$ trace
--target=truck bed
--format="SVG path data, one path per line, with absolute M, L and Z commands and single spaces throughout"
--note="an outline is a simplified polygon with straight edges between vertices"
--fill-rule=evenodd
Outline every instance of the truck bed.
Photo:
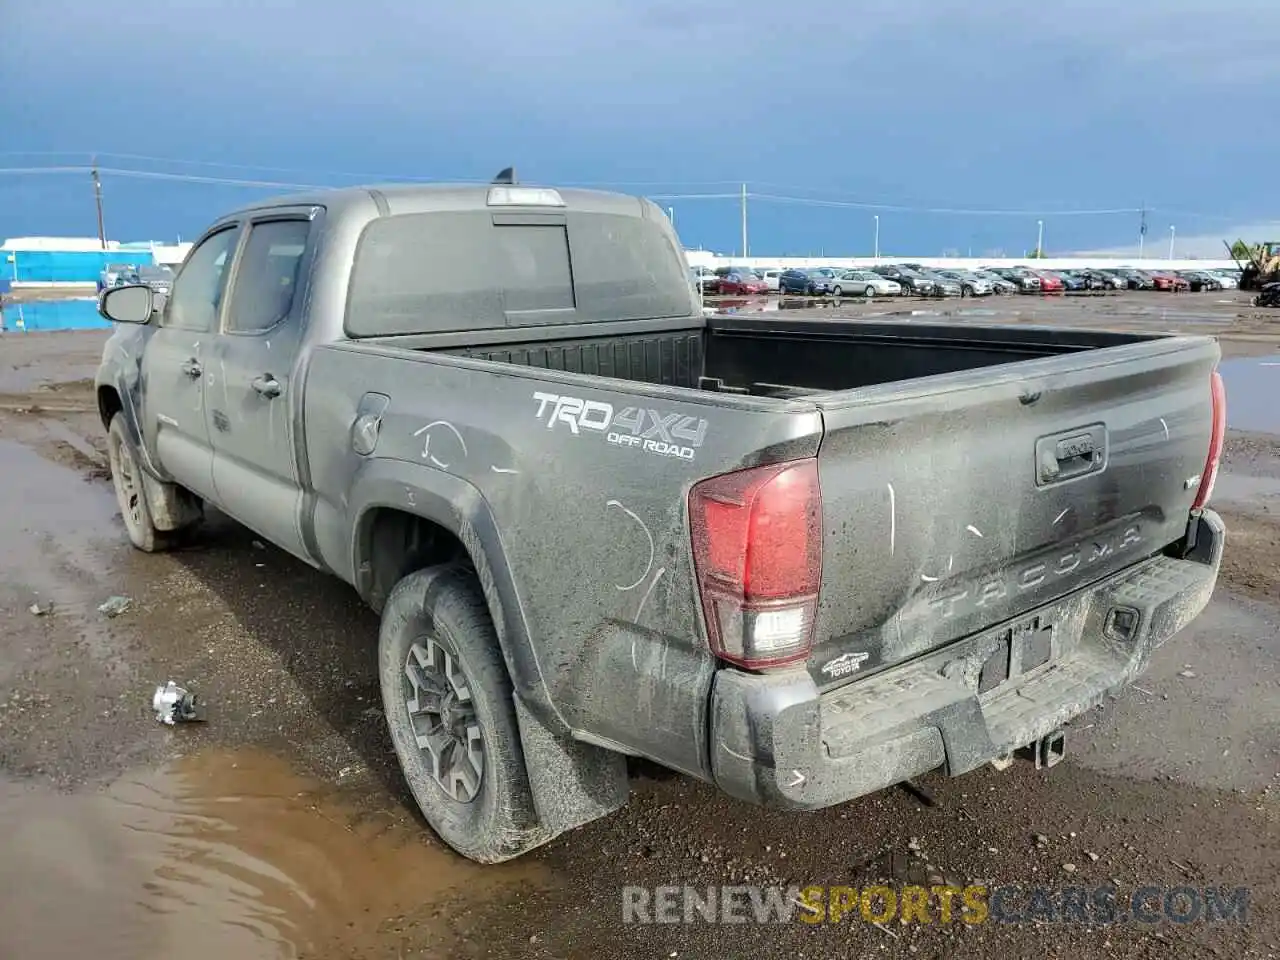
M 455 346 L 448 335 L 388 339 L 397 345 L 504 363 L 640 382 L 763 396 L 806 396 L 1150 340 L 1153 335 L 1058 328 L 815 320 L 777 320 L 723 316 L 692 324 L 688 320 L 598 325 L 601 329 L 584 336 L 583 327 L 493 332 L 485 338 L 492 342 L 477 345 L 474 332 L 467 346 Z

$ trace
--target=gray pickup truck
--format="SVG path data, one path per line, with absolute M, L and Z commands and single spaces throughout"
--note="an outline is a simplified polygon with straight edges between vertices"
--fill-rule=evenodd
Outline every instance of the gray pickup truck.
M 1028 754 L 1049 765 L 1064 753 L 1064 725 L 1140 674 L 1154 651 L 1202 611 L 1217 581 L 1225 528 L 1207 506 L 1226 429 L 1218 344 L 1210 338 L 1005 326 L 822 321 L 703 315 L 677 236 L 656 205 L 632 196 L 507 184 L 354 188 L 268 201 L 221 217 L 193 246 L 161 310 L 145 285 L 105 291 L 99 310 L 116 323 L 95 382 L 115 486 L 131 542 L 150 552 L 175 542 L 213 506 L 305 562 L 350 584 L 380 614 L 379 673 L 391 742 L 426 821 L 454 850 L 483 863 L 511 858 L 625 803 L 628 756 L 645 757 L 751 802 L 801 811 L 827 807 L 937 769 L 953 775 Z

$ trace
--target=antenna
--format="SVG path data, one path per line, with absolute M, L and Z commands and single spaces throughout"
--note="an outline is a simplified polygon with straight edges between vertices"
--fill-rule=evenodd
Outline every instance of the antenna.
M 514 167 L 507 167 L 498 173 L 492 182 L 494 184 L 516 184 L 516 175 Z

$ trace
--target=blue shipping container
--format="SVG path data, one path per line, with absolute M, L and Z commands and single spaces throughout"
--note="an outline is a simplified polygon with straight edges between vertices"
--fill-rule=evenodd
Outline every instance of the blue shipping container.
M 14 260 L 7 265 L 10 279 L 16 283 L 65 283 L 96 284 L 107 264 L 127 263 L 140 266 L 154 264 L 154 255 L 148 250 L 85 251 L 8 251 Z

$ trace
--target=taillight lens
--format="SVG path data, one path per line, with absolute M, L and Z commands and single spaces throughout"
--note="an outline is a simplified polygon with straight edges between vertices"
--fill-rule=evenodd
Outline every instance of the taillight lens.
M 692 488 L 689 501 L 694 563 L 711 649 L 717 657 L 753 670 L 803 660 L 811 650 L 821 573 L 821 499 L 816 459 L 805 459 L 738 471 L 701 481 Z
M 1220 460 L 1225 440 L 1226 424 L 1226 406 L 1225 385 L 1220 373 L 1215 368 L 1211 377 L 1212 429 L 1208 454 L 1192 509 L 1198 510 L 1207 504 L 1211 496 L 1219 470 Z

